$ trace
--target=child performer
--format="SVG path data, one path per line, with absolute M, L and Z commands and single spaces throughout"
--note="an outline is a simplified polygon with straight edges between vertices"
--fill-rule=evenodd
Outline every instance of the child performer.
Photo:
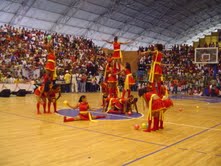
M 159 115 L 160 111 L 166 109 L 164 105 L 164 103 L 158 95 L 154 92 L 148 92 L 148 88 L 138 89 L 138 94 L 140 97 L 142 96 L 146 104 L 148 109 L 147 113 L 148 123 L 148 129 L 145 130 L 145 132 L 149 132 L 154 131 L 159 129 Z M 152 121 L 152 116 L 154 121 L 153 125 L 153 127 L 151 130 Z
M 37 114 L 41 114 L 40 109 L 40 104 L 44 105 L 43 106 L 44 113 L 46 113 L 46 100 L 49 92 L 52 86 L 52 83 L 49 81 L 46 82 L 46 83 L 40 86 L 36 89 L 35 88 L 34 94 L 36 95 L 37 103 Z
M 79 114 L 75 117 L 71 118 L 73 117 L 67 118 L 65 115 L 64 120 L 64 122 L 67 122 L 79 120 L 89 120 L 101 118 L 105 118 L 105 116 L 92 116 L 90 112 L 87 110 L 91 109 L 87 101 L 87 99 L 85 95 L 82 95 L 79 100 L 79 103 L 75 105 L 77 106 L 71 106 L 71 105 L 67 103 L 67 107 L 68 106 L 73 109 L 75 109 L 79 108 Z
M 55 84 L 54 84 L 52 88 L 49 92 L 48 97 L 48 113 L 52 113 L 50 111 L 51 103 L 53 103 L 54 111 L 55 112 L 57 112 L 57 101 L 61 96 L 61 90 L 59 85 Z M 57 92 L 58 94 L 57 99 L 56 96 Z

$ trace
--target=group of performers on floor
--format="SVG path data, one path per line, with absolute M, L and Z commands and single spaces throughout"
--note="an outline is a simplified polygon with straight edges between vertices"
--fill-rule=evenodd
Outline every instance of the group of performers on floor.
M 131 42 L 118 42 L 118 38 L 116 36 L 112 42 L 104 40 L 108 43 L 113 44 L 114 51 L 111 58 L 110 56 L 107 60 L 107 64 L 105 68 L 104 78 L 101 86 L 103 95 L 103 111 L 107 113 L 118 114 L 126 114 L 131 115 L 133 108 L 138 112 L 136 103 L 138 99 L 131 95 L 131 86 L 135 85 L 135 80 L 132 75 L 131 70 L 130 64 L 126 63 L 123 67 L 122 60 L 122 53 L 120 47 L 123 44 L 128 44 Z M 151 68 L 149 74 L 149 79 L 148 86 L 144 88 L 138 90 L 138 95 L 143 98 L 144 104 L 144 108 L 146 107 L 148 122 L 148 127 L 145 131 L 149 132 L 151 131 L 155 131 L 159 129 L 163 129 L 163 125 L 164 115 L 167 109 L 174 105 L 169 97 L 167 88 L 163 84 L 162 64 L 161 63 L 163 56 L 162 49 L 163 51 L 163 46 L 160 44 L 156 44 L 154 50 L 155 51 L 146 51 L 141 54 L 151 53 L 153 57 L 152 58 Z M 54 107 L 54 112 L 58 111 L 57 110 L 56 103 L 60 96 L 60 87 L 53 82 L 56 76 L 56 58 L 51 46 L 49 46 L 48 49 L 49 54 L 48 55 L 47 61 L 45 66 L 46 74 L 43 85 L 39 87 L 35 90 L 35 94 L 37 97 L 37 113 L 40 114 L 40 110 L 39 109 L 41 104 L 43 105 L 44 113 L 50 113 L 50 107 L 52 102 Z M 64 116 L 64 122 L 79 120 L 89 120 L 103 118 L 106 116 L 94 116 L 88 111 L 91 109 L 88 103 L 85 95 L 82 95 L 79 100 L 76 106 L 72 106 L 68 103 L 65 104 L 72 109 L 79 109 L 79 114 L 75 117 L 70 118 Z M 124 86 L 122 92 L 120 92 L 118 84 L 118 79 L 119 75 L 124 75 L 125 78 L 124 82 Z M 48 99 L 48 111 L 46 111 L 46 102 Z

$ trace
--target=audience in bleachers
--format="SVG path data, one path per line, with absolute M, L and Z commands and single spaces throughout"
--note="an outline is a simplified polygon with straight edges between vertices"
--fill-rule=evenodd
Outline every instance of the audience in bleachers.
M 65 35 L 54 33 L 50 33 L 35 29 L 17 28 L 8 25 L 0 26 L 0 82 L 8 83 L 21 82 L 28 82 L 35 80 L 35 84 L 39 84 L 43 81 L 40 79 L 44 73 L 44 66 L 47 56 L 47 50 L 45 46 L 49 41 L 53 45 L 57 59 L 56 64 L 57 65 L 58 83 L 67 83 L 69 86 L 65 88 L 65 91 L 80 92 L 95 92 L 99 90 L 99 83 L 104 72 L 106 60 L 106 56 L 100 48 L 96 46 L 91 40 L 80 37 L 76 37 L 72 35 Z M 202 95 L 221 96 L 221 90 L 220 80 L 221 72 L 221 58 L 219 55 L 219 64 L 215 65 L 199 65 L 193 63 L 194 57 L 194 47 L 187 45 L 175 45 L 169 50 L 164 51 L 165 56 L 162 63 L 168 65 L 164 67 L 164 77 L 166 85 L 167 85 L 172 93 L 186 93 L 192 95 Z M 141 82 L 147 80 L 147 72 L 150 68 L 151 60 L 152 55 L 140 55 L 138 61 L 138 65 L 137 80 Z M 138 53 L 149 50 L 153 50 L 155 46 L 151 45 L 147 47 L 140 47 Z M 218 46 L 218 43 L 210 43 L 207 47 L 211 47 Z M 72 85 L 70 85 L 70 80 Z
M 164 80 L 166 84 L 169 88 L 171 92 L 177 94 L 177 92 L 184 93 L 191 95 L 196 95 L 201 96 L 199 95 L 212 96 L 221 96 L 221 83 L 220 85 L 221 77 L 221 62 L 220 51 L 219 54 L 219 64 L 211 64 L 201 65 L 193 63 L 194 59 L 194 49 L 192 46 L 184 45 L 175 45 L 169 50 L 164 51 L 165 56 L 162 63 L 168 65 L 165 65 L 163 70 L 164 74 Z M 141 82 L 144 81 L 152 60 L 150 53 L 149 55 L 140 55 L 138 61 L 138 73 L 137 71 L 138 78 Z M 138 53 L 149 49 L 153 51 L 153 46 L 151 45 L 145 48 L 141 47 L 139 48 Z
M 86 90 L 85 83 L 93 84 L 93 88 L 95 82 L 91 83 L 90 78 L 97 76 L 99 76 L 95 83 L 97 84 L 103 72 L 106 58 L 102 51 L 90 40 L 81 37 L 77 37 L 70 35 L 65 35 L 54 33 L 49 33 L 34 29 L 30 30 L 25 28 L 16 28 L 8 25 L 0 26 L 0 81 L 3 82 L 10 83 L 15 82 L 16 79 L 19 82 L 25 82 L 35 79 L 39 84 L 41 81 L 40 79 L 44 72 L 44 64 L 46 60 L 47 54 L 47 50 L 45 47 L 46 44 L 50 42 L 53 46 L 55 51 L 57 61 L 56 62 L 58 76 L 57 80 L 63 82 L 65 77 L 64 76 L 66 71 L 77 74 L 76 78 L 79 85 L 78 88 L 78 92 L 94 90 L 93 91 L 99 90 L 89 87 Z M 84 78 L 86 74 L 88 77 Z M 65 89 L 68 91 L 70 89 Z

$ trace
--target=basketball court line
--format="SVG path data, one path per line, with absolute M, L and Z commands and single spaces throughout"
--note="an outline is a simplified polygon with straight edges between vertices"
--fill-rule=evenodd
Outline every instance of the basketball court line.
M 58 123 L 49 121 L 36 118 L 26 116 L 17 114 L 16 113 L 12 113 L 1 111 L 0 112 L 0 113 L 9 114 L 7 115 L 12 115 L 23 118 L 27 119 L 32 120 L 40 121 L 52 124 L 54 124 L 67 127 L 81 130 L 90 132 L 95 133 L 97 133 L 110 136 L 116 137 L 129 140 L 137 142 L 141 142 L 154 145 L 161 146 L 167 146 L 167 145 L 151 142 L 149 142 L 137 139 L 130 138 L 118 135 L 107 133 L 103 132 L 90 129 L 79 127 L 69 125 L 65 124 Z
M 169 148 L 174 146 L 185 141 L 190 139 L 194 137 L 204 133 L 212 129 L 221 125 L 221 123 L 217 124 L 209 128 L 196 133 L 180 140 L 167 146 L 152 152 L 147 154 L 135 159 L 128 162 L 122 165 L 125 166 L 126 166 L 134 163 L 145 158 L 147 158 L 147 157 L 162 151 Z M 202 153 L 204 154 L 204 152 L 199 152 Z M 216 156 L 218 156 L 217 154 Z
M 170 145 L 174 145 L 173 144 L 169 145 L 159 144 L 160 143 L 149 142 L 137 139 L 136 139 L 125 137 L 118 135 L 106 133 L 94 130 L 78 127 L 65 124 L 58 123 L 49 121 L 36 118 L 20 115 L 15 113 L 11 113 L 0 111 L 0 113 L 2 113 L 11 115 L 27 119 L 31 120 L 40 121 L 48 123 L 57 125 L 71 128 L 82 130 L 90 132 L 97 133 L 110 136 L 115 137 L 116 137 L 129 140 L 137 142 L 140 142 L 149 144 L 156 145 L 164 147 L 165 148 L 161 148 L 160 150 L 162 149 L 163 150 L 168 148 L 172 146 Z M 207 154 L 206 152 L 196 151 L 195 152 L 203 154 Z M 189 150 L 191 149 L 182 148 L 178 148 L 176 149 L 185 150 Z M 221 157 L 221 154 L 216 154 L 217 157 Z M 207 128 L 206 131 L 213 129 L 211 128 Z M 153 153 L 152 151 L 151 155 Z M 184 139 L 186 139 L 185 137 Z M 157 151 L 159 151 L 158 149 Z

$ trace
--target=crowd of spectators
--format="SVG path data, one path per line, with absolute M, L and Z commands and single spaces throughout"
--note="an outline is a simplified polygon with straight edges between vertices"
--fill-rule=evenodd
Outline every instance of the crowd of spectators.
M 206 47 L 219 47 L 219 46 L 218 42 L 214 43 L 215 42 L 210 42 L 208 45 L 205 41 L 205 44 L 203 45 L 204 49 Z M 200 48 L 200 45 L 198 45 L 197 48 Z
M 47 59 L 47 50 L 45 45 L 50 42 L 55 50 L 56 57 L 57 82 L 61 84 L 66 84 L 71 85 L 65 87 L 64 91 L 69 92 L 94 92 L 99 91 L 99 83 L 102 79 L 106 62 L 106 56 L 101 49 L 94 44 L 92 40 L 87 39 L 70 35 L 66 35 L 46 32 L 35 29 L 29 29 L 18 27 L 13 27 L 9 25 L 4 25 L 0 27 L 0 82 L 7 83 L 35 81 L 36 84 L 41 83 L 41 79 L 44 72 L 44 65 Z M 164 49 L 164 53 L 163 64 L 167 64 L 163 69 L 165 82 L 173 94 L 179 92 L 195 95 L 220 95 L 221 60 L 219 55 L 219 64 L 205 65 L 194 64 L 194 47 L 187 45 L 175 45 L 169 50 Z M 145 55 L 139 55 L 138 64 L 137 80 L 141 82 L 147 80 L 148 72 L 152 60 L 151 58 L 151 54 Z M 149 50 L 154 50 L 154 45 L 150 45 L 148 48 L 140 47 L 138 53 Z M 218 43 L 213 43 L 204 46 L 214 47 L 219 45 Z
M 10 83 L 17 82 L 27 82 L 31 80 L 35 80 L 35 82 L 40 83 L 41 81 L 40 79 L 44 73 L 44 65 L 48 54 L 45 45 L 50 42 L 55 50 L 56 59 L 56 68 L 58 77 L 57 79 L 59 83 L 67 83 L 68 81 L 77 82 L 77 88 L 71 89 L 66 88 L 66 91 L 84 92 L 89 91 L 98 91 L 97 85 L 104 71 L 104 67 L 106 59 L 104 54 L 101 49 L 94 44 L 91 40 L 80 37 L 76 37 L 72 35 L 66 35 L 54 33 L 45 32 L 40 30 L 34 29 L 28 29 L 20 27 L 13 27 L 9 25 L 4 25 L 0 27 L 0 82 Z M 72 79 L 65 79 L 66 70 L 70 75 L 74 75 Z
M 219 64 L 207 64 L 203 65 L 194 63 L 194 47 L 187 45 L 175 45 L 169 50 L 164 50 L 164 57 L 162 62 L 163 66 L 164 80 L 165 83 L 168 87 L 171 92 L 175 93 L 179 92 L 184 93 L 191 95 L 199 95 L 199 96 L 203 95 L 208 96 L 221 96 L 221 57 L 219 52 Z M 137 73 L 139 82 L 146 82 L 148 75 L 147 73 L 150 68 L 151 61 L 152 55 L 150 54 L 143 55 L 139 54 L 138 65 L 138 71 Z M 148 50 L 153 50 L 154 46 L 150 45 L 149 47 L 144 48 L 140 47 L 138 53 Z M 213 47 L 214 42 L 211 46 Z

